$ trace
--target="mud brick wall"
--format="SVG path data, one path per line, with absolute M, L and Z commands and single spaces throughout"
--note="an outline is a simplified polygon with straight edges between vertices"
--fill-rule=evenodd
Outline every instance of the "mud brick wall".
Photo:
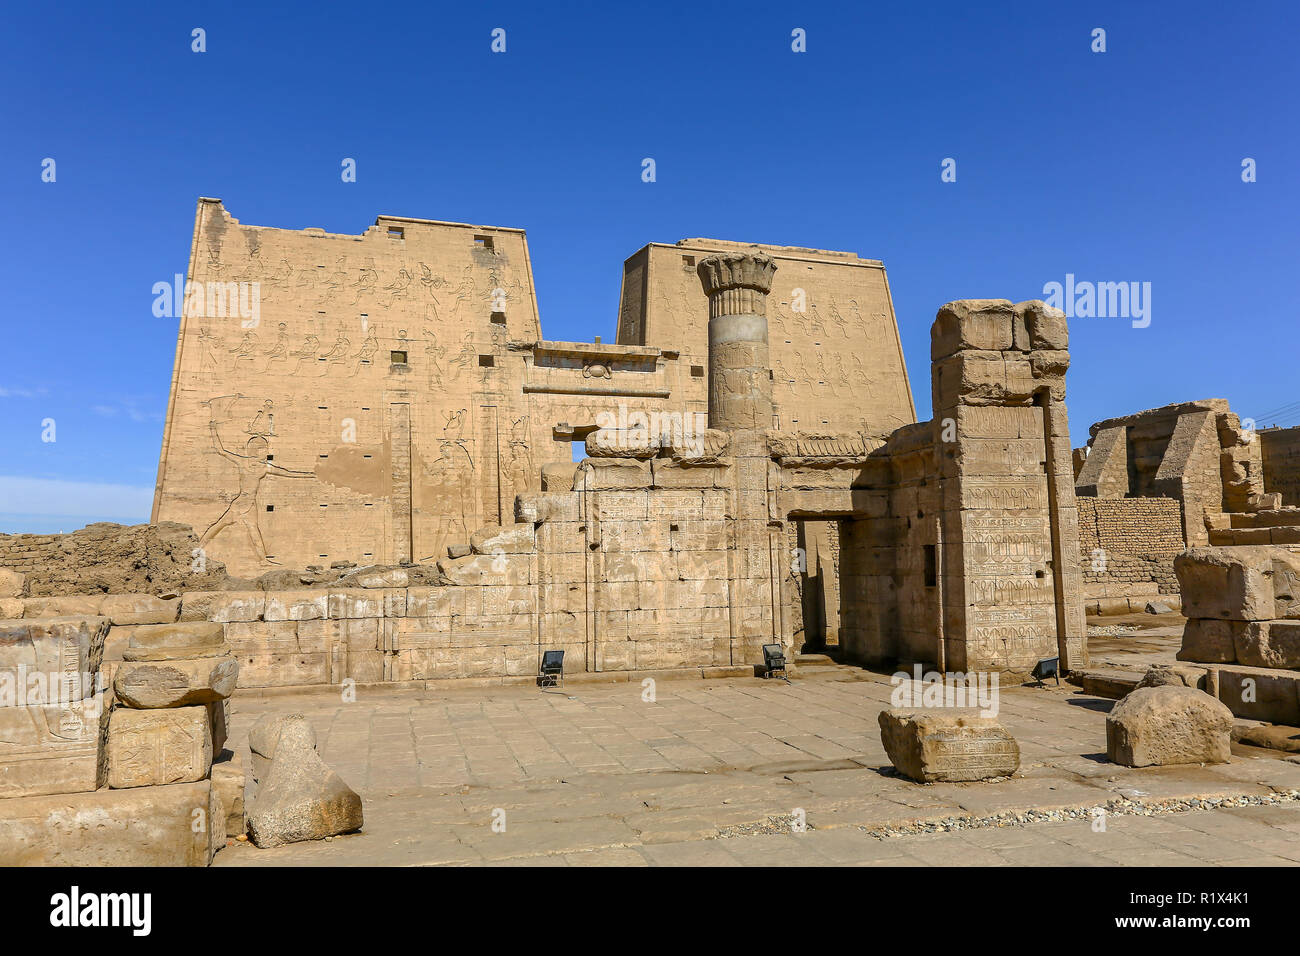
M 0 597 L 40 597 L 83 594 L 159 594 L 200 587 L 219 587 L 226 577 L 224 566 L 210 559 L 196 563 L 198 541 L 189 525 L 167 522 L 155 525 L 126 526 L 112 523 L 97 523 L 67 534 L 44 535 L 32 534 L 0 535 Z
M 1182 507 L 1174 498 L 1133 498 L 1111 499 L 1078 497 L 1080 564 L 1083 571 L 1085 598 L 1089 602 L 1102 598 L 1124 598 L 1159 594 L 1174 595 L 1179 592 L 1173 568 L 1173 557 L 1185 548 L 1182 533 Z M 1104 558 L 1104 571 L 1093 557 L 1098 550 Z

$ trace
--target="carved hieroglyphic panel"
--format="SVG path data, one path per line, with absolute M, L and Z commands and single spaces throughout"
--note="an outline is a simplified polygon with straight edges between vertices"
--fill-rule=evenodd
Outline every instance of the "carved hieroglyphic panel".
M 160 710 L 115 709 L 110 718 L 108 738 L 108 781 L 110 787 L 119 788 L 190 782 L 204 778 L 212 762 L 212 741 L 208 710 L 204 705 Z
M 482 501 L 467 493 L 480 467 L 470 408 L 495 403 L 505 423 L 527 415 L 522 388 L 524 358 L 509 343 L 541 338 L 525 240 L 520 230 L 384 219 L 357 236 L 241 225 L 216 202 L 200 202 L 188 303 L 182 325 L 155 503 L 155 519 L 188 522 L 205 538 L 204 550 L 239 575 L 346 559 L 367 563 L 433 557 L 446 539 L 467 540 L 472 530 L 500 516 L 500 500 L 512 498 L 513 487 L 503 487 L 485 516 Z M 387 419 L 389 405 L 410 404 L 413 546 L 392 547 L 405 529 L 390 520 L 394 454 Z M 524 441 L 512 441 L 504 482 L 536 478 Z M 257 315 L 242 313 L 256 298 Z
M 937 779 L 968 780 L 976 776 L 996 776 L 1013 773 L 1018 764 L 1019 751 L 1015 740 L 1006 737 L 935 734 L 927 737 L 928 753 L 925 769 Z

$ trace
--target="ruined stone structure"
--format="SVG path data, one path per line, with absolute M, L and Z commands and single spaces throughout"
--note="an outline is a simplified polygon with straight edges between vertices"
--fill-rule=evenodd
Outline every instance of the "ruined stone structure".
M 1296 524 L 1283 529 L 1287 544 L 1248 543 L 1225 539 L 1222 546 L 1191 548 L 1176 559 L 1175 566 L 1180 582 L 1187 621 L 1178 660 L 1194 663 L 1202 673 L 1196 684 L 1223 703 L 1235 716 L 1293 727 L 1300 724 L 1300 511 L 1295 511 Z
M 438 559 L 484 524 L 512 522 L 514 496 L 539 489 L 544 465 L 572 461 L 572 446 L 600 426 L 654 413 L 687 432 L 703 428 L 707 412 L 708 304 L 694 265 L 710 253 L 754 247 L 705 239 L 645 247 L 625 265 L 618 344 L 543 341 L 525 235 L 521 230 L 385 217 L 360 236 L 241 225 L 215 200 L 199 201 L 152 521 L 192 524 L 209 554 L 241 576 L 339 561 L 382 564 Z M 788 277 L 770 298 L 773 426 L 851 430 L 878 437 L 916 419 L 882 264 L 846 253 L 761 246 Z
M 1211 527 L 1226 521 L 1225 515 L 1258 509 L 1265 489 L 1260 444 L 1221 398 L 1170 405 L 1093 424 L 1087 448 L 1076 451 L 1076 489 L 1083 519 L 1080 538 L 1086 597 L 1093 609 L 1139 610 L 1148 599 L 1177 594 L 1172 558 L 1185 547 L 1209 544 Z
M 243 770 L 221 758 L 226 698 L 238 687 L 433 680 L 534 681 L 544 651 L 562 650 L 567 674 L 752 676 L 774 643 L 792 660 L 798 648 L 834 634 L 846 659 L 873 666 L 923 665 L 947 672 L 1028 672 L 1041 657 L 1059 657 L 1065 670 L 1086 664 L 1078 517 L 1064 396 L 1069 357 L 1065 316 L 1037 301 L 965 300 L 942 306 L 931 331 L 933 421 L 914 418 L 882 267 L 842 254 L 693 241 L 645 248 L 627 265 L 618 346 L 542 341 L 521 232 L 386 218 L 360 238 L 242 227 L 214 201 L 201 201 L 152 525 L 0 540 L 0 668 L 89 675 L 92 687 L 64 702 L 0 699 L 0 862 L 208 862 L 221 839 L 244 829 Z M 263 779 L 247 820 L 259 846 L 318 837 L 361 827 L 360 801 L 315 754 L 310 728 L 300 720 Z M 211 284 L 242 303 L 236 316 L 212 317 Z M 965 771 L 981 777 L 1015 770 L 1011 748 L 1003 761 Z M 699 289 L 699 301 L 667 293 L 688 273 Z M 94 815 L 107 807 L 116 824 L 107 838 L 96 832 Z M 189 831 L 195 812 L 212 823 Z M 271 736 L 253 753 L 270 758 Z
M 932 330 L 934 420 L 916 424 L 883 267 L 848 254 L 699 240 L 645 247 L 625 264 L 618 345 L 543 341 L 522 232 L 384 216 L 361 237 L 241 226 L 214 200 L 200 200 L 154 515 L 194 525 L 197 567 L 230 570 L 155 590 L 178 602 L 172 620 L 218 622 L 239 665 L 240 686 L 465 678 L 531 680 L 544 649 L 564 650 L 566 672 L 752 673 L 765 644 L 782 644 L 788 656 L 829 636 L 849 659 L 877 666 L 919 663 L 945 670 L 1028 671 L 1040 657 L 1060 655 L 1067 669 L 1085 660 L 1077 513 L 1064 400 L 1068 347 L 1064 316 L 1042 304 L 973 299 L 942 307 Z M 35 580 L 12 592 L 19 617 L 36 598 Z M 96 613 L 104 597 L 67 598 L 83 613 Z

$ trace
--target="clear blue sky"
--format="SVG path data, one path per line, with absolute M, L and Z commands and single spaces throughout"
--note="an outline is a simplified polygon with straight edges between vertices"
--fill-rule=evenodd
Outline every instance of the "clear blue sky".
M 929 417 L 928 329 L 939 304 L 961 297 L 1034 298 L 1071 272 L 1080 280 L 1151 282 L 1151 326 L 1136 330 L 1126 318 L 1074 319 L 1068 399 L 1076 446 L 1092 421 L 1178 400 L 1224 396 L 1244 416 L 1296 402 L 1299 127 L 1296 109 L 1300 7 L 1294 3 L 858 3 L 454 4 L 314 4 L 287 11 L 256 4 L 10 4 L 0 38 L 0 203 L 6 223 L 1 260 L 4 357 L 0 377 L 0 530 L 71 530 L 90 519 L 147 520 L 174 353 L 176 320 L 153 318 L 151 285 L 186 269 L 196 196 L 218 196 L 243 223 L 359 233 L 380 213 L 523 227 L 529 236 L 544 332 L 551 339 L 613 338 L 622 259 L 647 242 L 702 236 L 851 250 L 886 262 L 920 417 Z M 358 160 L 358 182 L 340 181 L 342 158 Z M 489 51 L 493 27 L 506 28 L 507 53 Z M 207 53 L 191 53 L 192 28 L 206 29 Z M 657 183 L 641 182 L 642 158 L 657 160 Z M 940 162 L 957 159 L 957 182 L 941 183 Z M 791 52 L 793 28 L 807 30 L 807 53 Z M 1258 182 L 1241 182 L 1244 157 L 1256 159 Z M 56 159 L 57 182 L 41 182 L 43 158 Z M 1106 29 L 1106 53 L 1090 51 L 1095 27 Z M 56 421 L 56 442 L 41 441 L 44 418 Z

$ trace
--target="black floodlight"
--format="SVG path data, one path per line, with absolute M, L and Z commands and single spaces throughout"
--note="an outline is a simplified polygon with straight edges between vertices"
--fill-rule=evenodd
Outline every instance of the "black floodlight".
M 548 650 L 543 652 L 542 660 L 539 673 L 539 681 L 541 686 L 555 686 L 563 677 L 563 668 L 564 650 Z
M 768 644 L 763 646 L 764 663 L 766 668 L 765 677 L 779 676 L 785 679 L 786 675 L 786 662 L 781 644 Z
M 1039 659 L 1031 672 L 1031 676 L 1041 685 L 1045 677 L 1050 676 L 1055 677 L 1056 683 L 1060 685 L 1060 663 L 1059 656 Z

